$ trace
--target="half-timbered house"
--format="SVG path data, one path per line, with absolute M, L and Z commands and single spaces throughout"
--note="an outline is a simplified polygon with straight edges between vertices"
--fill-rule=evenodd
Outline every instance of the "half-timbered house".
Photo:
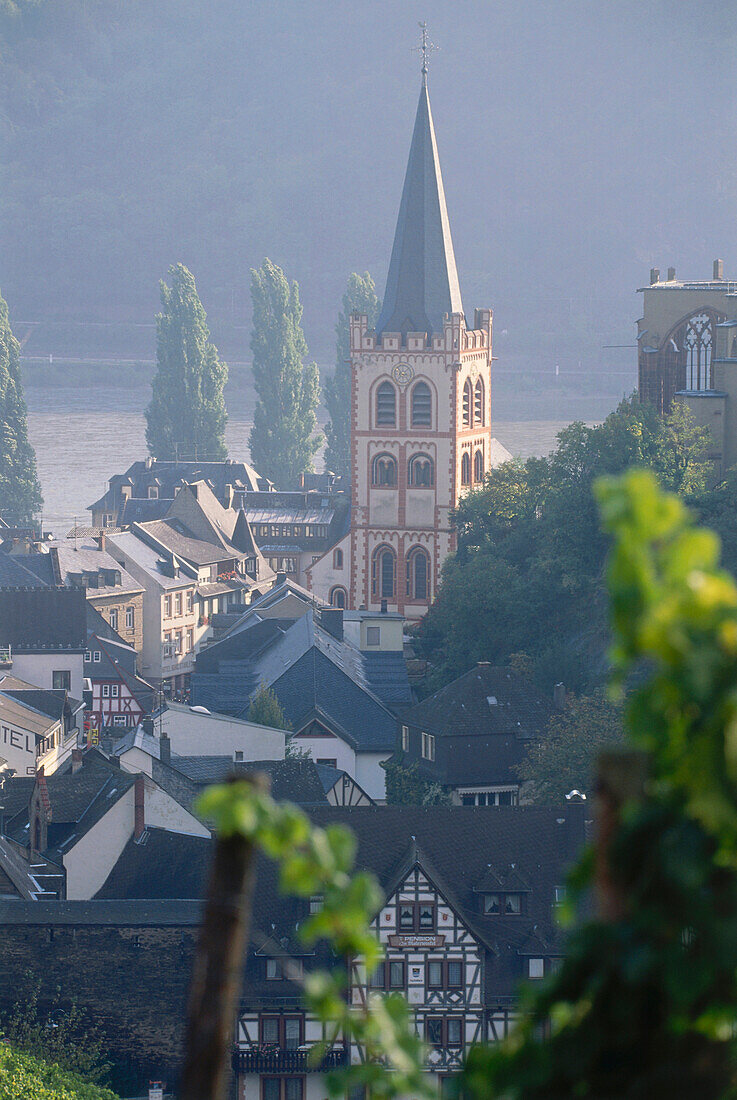
M 407 999 L 418 1031 L 427 1045 L 427 1071 L 437 1077 L 442 1095 L 443 1081 L 458 1072 L 472 1044 L 504 1038 L 514 1025 L 520 982 L 539 979 L 555 967 L 564 950 L 554 915 L 563 895 L 566 869 L 583 843 L 585 806 L 576 804 L 562 810 L 521 807 L 395 807 L 311 812 L 315 823 L 345 822 L 358 837 L 358 865 L 376 874 L 386 899 L 373 923 L 385 950 L 384 962 L 369 976 L 358 960 L 350 972 L 350 997 L 356 1007 L 371 996 L 400 991 Z M 297 925 L 322 902 L 318 896 L 305 903 L 278 898 L 267 876 L 260 875 L 260 911 L 255 914 L 254 940 L 247 962 L 235 1057 L 239 1100 L 317 1100 L 325 1095 L 324 1070 L 361 1059 L 361 1050 L 337 1040 L 319 1067 L 309 1057 L 311 1047 L 324 1038 L 322 1026 L 300 1007 L 301 976 L 312 967 L 336 965 L 330 955 L 310 952 L 298 943 Z

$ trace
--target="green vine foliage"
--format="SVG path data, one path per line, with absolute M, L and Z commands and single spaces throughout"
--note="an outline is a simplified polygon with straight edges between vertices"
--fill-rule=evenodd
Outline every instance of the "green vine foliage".
M 600 480 L 597 493 L 605 529 L 614 539 L 608 567 L 615 697 L 631 686 L 625 705 L 625 723 L 631 742 L 648 754 L 650 778 L 644 799 L 626 807 L 609 849 L 610 875 L 626 906 L 622 919 L 610 922 L 591 920 L 571 935 L 563 968 L 528 1002 L 525 1022 L 507 1045 L 472 1050 L 463 1082 L 472 1095 L 554 1100 L 558 1098 L 737 1097 L 734 1037 L 737 1026 L 737 852 L 736 724 L 737 592 L 733 579 L 718 568 L 719 542 L 714 533 L 698 528 L 680 498 L 661 491 L 653 474 L 634 470 L 621 477 Z M 589 857 L 573 876 L 579 896 L 592 883 L 593 863 Z
M 511 1100 L 641 1100 L 664 1097 L 733 1100 L 737 1091 L 737 586 L 719 566 L 719 541 L 713 533 L 699 528 L 678 496 L 661 491 L 653 474 L 637 470 L 596 483 L 604 529 L 614 541 L 608 563 L 614 699 L 624 701 L 624 723 L 631 745 L 647 754 L 649 774 L 644 797 L 625 805 L 607 847 L 608 877 L 621 902 L 618 919 L 589 918 L 569 934 L 565 961 L 556 973 L 522 993 L 522 1022 L 505 1043 L 472 1048 L 457 1088 L 466 1097 Z M 326 907 L 304 927 L 306 940 L 327 939 L 338 957 L 361 959 L 372 969 L 381 954 L 370 921 L 383 901 L 377 885 L 367 874 L 351 875 L 355 843 L 343 828 L 314 829 L 299 811 L 272 802 L 245 783 L 210 790 L 200 807 L 226 833 L 243 832 L 281 864 L 281 888 L 305 897 L 322 892 Z M 370 997 L 366 1007 L 350 1006 L 344 998 L 345 970 L 305 977 L 307 1006 L 337 1034 L 346 1033 L 365 1051 L 367 1061 L 329 1079 L 334 1096 L 361 1082 L 374 1097 L 431 1096 L 435 1088 L 422 1070 L 424 1051 L 402 998 Z M 571 905 L 589 905 L 595 859 L 590 851 L 569 878 Z

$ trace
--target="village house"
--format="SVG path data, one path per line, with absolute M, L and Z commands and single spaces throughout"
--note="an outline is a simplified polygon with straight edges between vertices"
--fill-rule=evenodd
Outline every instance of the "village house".
M 584 845 L 585 804 L 562 807 L 394 807 L 343 809 L 317 806 L 307 810 L 315 825 L 346 824 L 358 837 L 357 865 L 377 876 L 384 897 L 372 921 L 386 951 L 386 962 L 370 977 L 357 964 L 350 973 L 350 996 L 356 1004 L 370 991 L 403 991 L 429 1049 L 427 1067 L 443 1091 L 474 1041 L 502 1039 L 515 1024 L 521 980 L 538 981 L 555 968 L 565 949 L 556 915 L 563 898 L 566 872 Z M 40 979 L 42 1000 L 58 986 L 106 1027 L 113 1061 L 137 1072 L 140 1085 L 163 1076 L 173 1089 L 179 1070 L 190 969 L 213 842 L 204 837 L 147 825 L 144 843 L 130 836 L 93 901 L 0 901 L 0 917 L 6 966 L 0 970 L 0 1010 L 15 1002 L 18 983 L 10 975 L 27 971 Z M 281 896 L 274 864 L 259 858 L 250 943 L 246 954 L 234 1053 L 238 1099 L 319 1100 L 326 1095 L 324 1071 L 361 1056 L 338 1035 L 321 1063 L 314 1064 L 308 1054 L 323 1032 L 302 1006 L 299 974 L 336 961 L 325 946 L 308 953 L 298 939 L 298 926 L 321 901 Z
M 59 872 L 58 897 L 69 899 L 90 899 L 101 888 L 129 841 L 140 841 L 147 827 L 158 827 L 189 836 L 210 838 L 209 829 L 186 806 L 148 775 L 126 772 L 95 748 L 75 752 L 69 769 L 49 775 L 41 768 L 32 779 L 12 778 L 5 781 L 3 795 L 15 804 L 15 812 L 4 815 L 4 835 L 31 864 L 37 854 L 56 866 Z
M 310 607 L 296 618 L 263 617 L 257 605 L 222 637 L 200 651 L 192 679 L 191 702 L 213 711 L 240 717 L 246 716 L 252 695 L 264 684 L 273 690 L 292 729 L 291 744 L 310 754 L 316 762 L 348 774 L 373 801 L 385 800 L 385 771 L 380 765 L 389 758 L 395 746 L 397 715 L 413 703 L 404 660 L 401 619 L 384 614 L 355 613 L 347 633 L 343 609 Z M 287 591 L 290 602 L 300 604 L 293 591 Z
M 106 544 L 115 560 L 143 586 L 143 658 L 140 672 L 145 679 L 172 692 L 185 692 L 194 664 L 195 649 L 209 632 L 212 615 L 236 606 L 245 606 L 253 595 L 271 587 L 274 576 L 254 542 L 245 514 L 224 509 L 207 485 L 201 482 L 181 487 L 163 519 L 133 524 L 130 530 L 108 533 Z
M 522 782 L 518 769 L 524 760 L 531 742 L 542 736 L 553 713 L 562 708 L 565 692 L 560 684 L 554 696 L 548 699 L 525 677 L 511 668 L 493 666 L 487 662 L 479 662 L 474 668 L 406 711 L 400 718 L 396 759 L 406 766 L 415 766 L 419 777 L 440 785 L 451 793 L 454 803 L 462 805 L 515 805 L 519 801 Z
M 34 577 L 35 587 L 0 588 L 0 652 L 5 670 L 36 687 L 65 690 L 75 699 L 82 700 L 84 687 L 84 656 L 86 648 L 86 598 L 83 590 L 48 586 Z M 21 568 L 16 560 L 0 553 L 0 568 L 7 572 L 9 564 L 16 572 Z M 25 576 L 32 575 L 24 569 Z
M 92 528 L 116 528 L 163 517 L 182 485 L 200 481 L 205 482 L 224 508 L 231 508 L 236 493 L 268 491 L 272 484 L 260 475 L 248 464 L 231 460 L 205 462 L 154 459 L 150 457 L 133 463 L 125 473 L 113 476 L 109 481 L 107 491 L 100 499 L 89 506 Z
M 84 706 L 82 700 L 74 700 L 65 688 L 41 689 L 4 671 L 0 658 L 0 772 L 7 774 L 12 772 L 19 776 L 33 776 L 40 767 L 49 775 L 61 768 L 71 759 L 72 751 L 77 748 L 82 732 Z
M 157 706 L 157 693 L 153 686 L 137 675 L 138 656 L 133 646 L 125 643 L 95 608 L 88 606 L 87 647 L 84 658 L 85 678 L 88 693 L 88 712 L 86 716 L 86 738 L 89 744 L 98 744 L 104 732 L 110 732 L 119 737 L 128 730 L 135 728 Z

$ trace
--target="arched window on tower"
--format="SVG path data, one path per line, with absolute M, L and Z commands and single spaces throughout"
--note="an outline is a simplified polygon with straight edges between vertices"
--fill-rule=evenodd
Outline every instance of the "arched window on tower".
M 416 488 L 432 488 L 434 484 L 434 465 L 432 460 L 427 454 L 415 454 L 410 459 L 408 465 L 408 486 Z
M 396 459 L 390 454 L 383 453 L 378 455 L 373 459 L 372 466 L 372 486 L 376 487 L 393 488 L 397 487 L 397 466 Z
M 469 485 L 471 481 L 471 460 L 468 452 L 464 452 L 461 459 L 461 485 Z
M 479 449 L 477 449 L 474 455 L 474 483 L 482 482 L 484 477 L 484 461 L 483 452 Z
M 392 384 L 388 382 L 384 382 L 378 388 L 376 392 L 376 426 L 396 426 L 396 392 Z
M 343 609 L 346 609 L 347 605 L 347 591 L 341 586 L 334 586 L 329 593 L 329 601 L 332 607 Z
M 473 397 L 473 393 L 471 381 L 467 379 L 464 385 L 463 393 L 462 414 L 462 422 L 464 427 L 472 427 Z
M 406 594 L 408 598 L 415 600 L 428 600 L 430 593 L 430 559 L 426 551 L 420 547 L 414 547 L 407 556 L 406 563 Z
M 485 397 L 483 380 L 479 378 L 476 383 L 474 393 L 474 422 L 475 426 L 483 426 L 485 422 Z
M 413 388 L 411 394 L 411 427 L 427 427 L 431 426 L 432 420 L 432 400 L 430 387 L 425 382 L 419 381 Z
M 335 548 L 333 555 L 333 568 L 343 569 L 343 550 L 340 548 Z
M 377 598 L 388 599 L 393 599 L 395 594 L 396 576 L 396 558 L 393 550 L 387 546 L 381 546 L 374 552 L 372 560 L 372 595 Z

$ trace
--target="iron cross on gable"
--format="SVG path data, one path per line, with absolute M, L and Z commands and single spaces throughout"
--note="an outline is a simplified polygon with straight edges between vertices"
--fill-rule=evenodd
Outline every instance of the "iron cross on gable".
M 421 38 L 420 45 L 413 48 L 414 52 L 419 52 L 422 56 L 422 66 L 421 70 L 424 82 L 427 76 L 429 65 L 429 57 L 433 51 L 440 48 L 436 46 L 429 40 L 426 21 L 418 24 L 421 30 Z

